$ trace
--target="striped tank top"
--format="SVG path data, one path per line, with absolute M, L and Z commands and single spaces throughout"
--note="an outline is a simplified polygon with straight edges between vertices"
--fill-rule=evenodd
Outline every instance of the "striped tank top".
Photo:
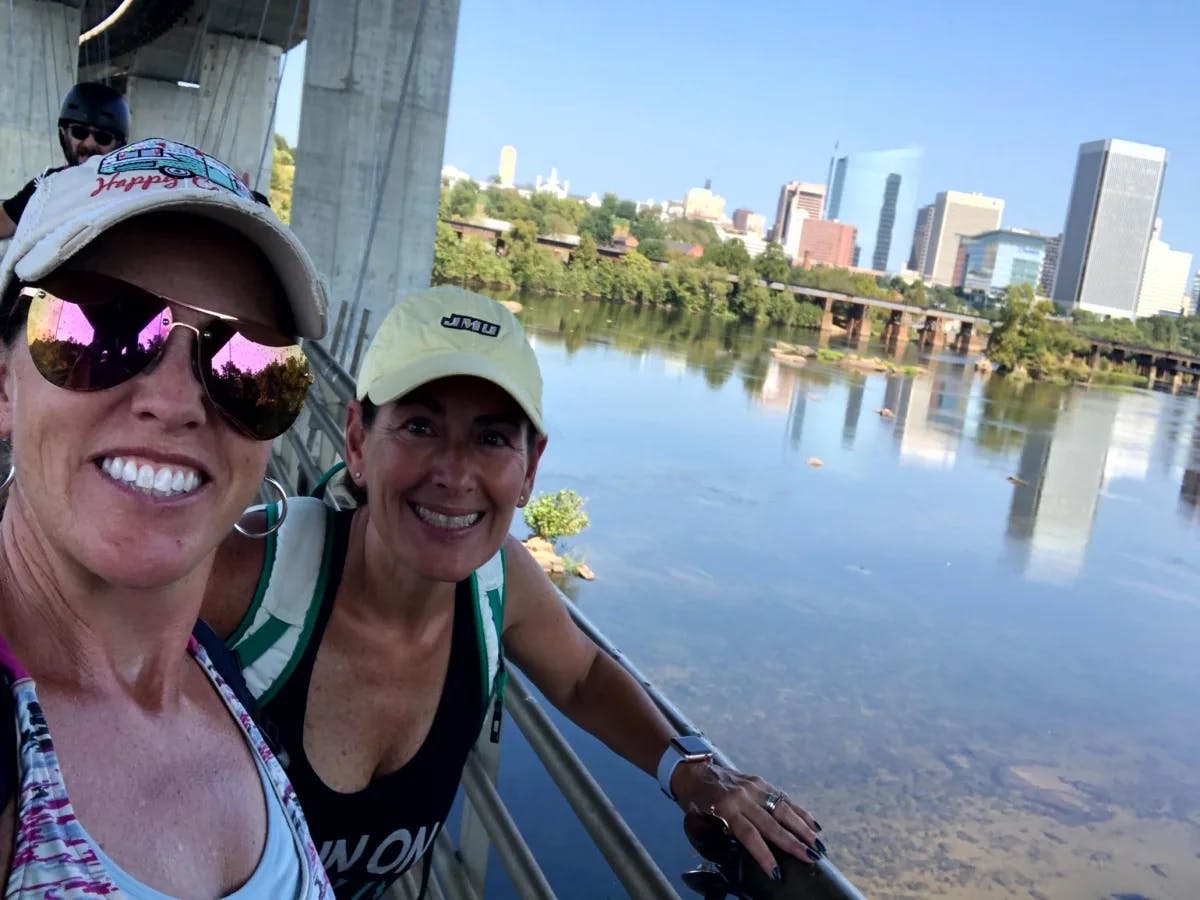
M 18 758 L 19 774 L 12 860 L 4 894 L 5 900 L 88 900 L 126 897 L 75 814 L 67 793 L 54 746 L 32 679 L 0 636 L 0 665 L 11 673 L 16 723 L 19 737 Z M 268 805 L 281 805 L 298 859 L 288 886 L 275 885 L 260 896 L 309 900 L 333 900 L 334 896 L 318 856 L 291 785 L 256 725 L 195 638 L 189 640 L 188 650 L 219 693 L 231 715 L 237 721 L 256 756 L 260 773 L 265 773 Z

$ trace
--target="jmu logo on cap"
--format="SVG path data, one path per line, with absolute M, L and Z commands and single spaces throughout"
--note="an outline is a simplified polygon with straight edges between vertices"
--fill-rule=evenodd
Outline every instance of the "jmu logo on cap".
M 238 176 L 225 164 L 191 146 L 161 139 L 147 139 L 111 152 L 101 160 L 98 171 L 101 177 L 92 196 L 113 191 L 129 192 L 136 189 L 175 188 L 183 181 L 190 180 L 195 187 L 210 190 L 226 190 L 243 199 L 253 202 L 254 198 L 250 190 Z
M 497 337 L 500 332 L 500 326 L 492 322 L 460 314 L 453 314 L 442 317 L 440 323 L 443 327 L 453 329 L 475 332 L 491 337 Z

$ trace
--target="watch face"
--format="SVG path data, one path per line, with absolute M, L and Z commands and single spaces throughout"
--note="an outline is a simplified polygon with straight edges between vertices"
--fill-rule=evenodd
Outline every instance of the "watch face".
M 711 746 L 701 737 L 697 735 L 684 735 L 672 738 L 672 742 L 686 757 L 697 756 L 711 756 L 712 752 Z

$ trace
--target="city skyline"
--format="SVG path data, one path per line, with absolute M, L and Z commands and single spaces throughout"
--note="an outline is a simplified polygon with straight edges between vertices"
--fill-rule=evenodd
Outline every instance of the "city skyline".
M 824 35 L 799 58 L 768 51 L 794 28 L 794 12 L 788 4 L 764 2 L 749 16 L 722 4 L 684 5 L 667 0 L 651 7 L 619 2 L 603 11 L 577 6 L 557 11 L 554 40 L 539 26 L 545 11 L 523 0 L 499 7 L 465 3 L 461 12 L 445 159 L 483 179 L 492 175 L 499 146 L 512 144 L 521 150 L 523 171 L 570 171 L 578 194 L 611 191 L 626 199 L 679 198 L 709 177 L 731 208 L 748 208 L 772 218 L 780 185 L 797 179 L 823 183 L 835 144 L 845 153 L 914 145 L 926 151 L 918 203 L 930 203 L 939 190 L 958 190 L 1005 198 L 1005 223 L 1055 236 L 1063 228 L 1077 149 L 1081 143 L 1111 137 L 1166 146 L 1172 155 L 1160 211 L 1174 247 L 1200 251 L 1200 225 L 1190 213 L 1200 189 L 1200 126 L 1185 112 L 1192 107 L 1189 38 L 1200 24 L 1200 10 L 1152 2 L 1135 18 L 1107 16 L 1093 4 L 1068 0 L 1051 9 L 1022 1 L 999 23 L 985 8 L 969 7 L 948 18 L 930 1 L 895 7 L 863 2 L 806 12 L 805 27 Z M 1009 62 L 975 72 L 947 67 L 944 54 L 900 51 L 921 46 L 971 47 L 971 58 Z M 280 132 L 295 140 L 300 62 L 297 57 L 284 78 L 297 89 L 280 93 Z M 754 70 L 733 78 L 727 69 L 736 60 L 753 60 Z M 988 110 L 963 101 L 987 95 Z M 504 89 L 497 92 L 497 65 L 505 68 Z M 847 47 L 863 50 L 849 66 Z M 996 127 L 978 127 L 982 116 Z M 613 47 L 624 49 L 613 64 Z

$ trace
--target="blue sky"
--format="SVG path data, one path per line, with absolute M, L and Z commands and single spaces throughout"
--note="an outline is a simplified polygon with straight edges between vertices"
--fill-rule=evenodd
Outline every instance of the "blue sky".
M 558 3 L 547 0 L 462 0 L 445 160 L 483 179 L 496 172 L 499 147 L 509 142 L 518 148 L 517 181 L 526 182 L 556 166 L 575 194 L 611 191 L 629 199 L 677 198 L 709 177 L 731 210 L 742 205 L 773 216 L 779 185 L 788 180 L 824 181 L 835 141 L 843 152 L 919 145 L 925 153 L 919 191 L 923 203 L 944 189 L 984 192 L 1005 199 L 1004 225 L 1060 232 L 1079 143 L 1116 136 L 1166 146 L 1170 155 L 1161 209 L 1165 238 L 1173 247 L 1200 253 L 1200 127 L 1196 38 L 1200 31 L 1200 5 L 1189 0 L 1012 0 L 972 3 L 931 0 L 813 4 L 767 0 L 656 0 Z M 279 130 L 292 142 L 297 135 L 302 51 L 289 62 L 280 99 Z

